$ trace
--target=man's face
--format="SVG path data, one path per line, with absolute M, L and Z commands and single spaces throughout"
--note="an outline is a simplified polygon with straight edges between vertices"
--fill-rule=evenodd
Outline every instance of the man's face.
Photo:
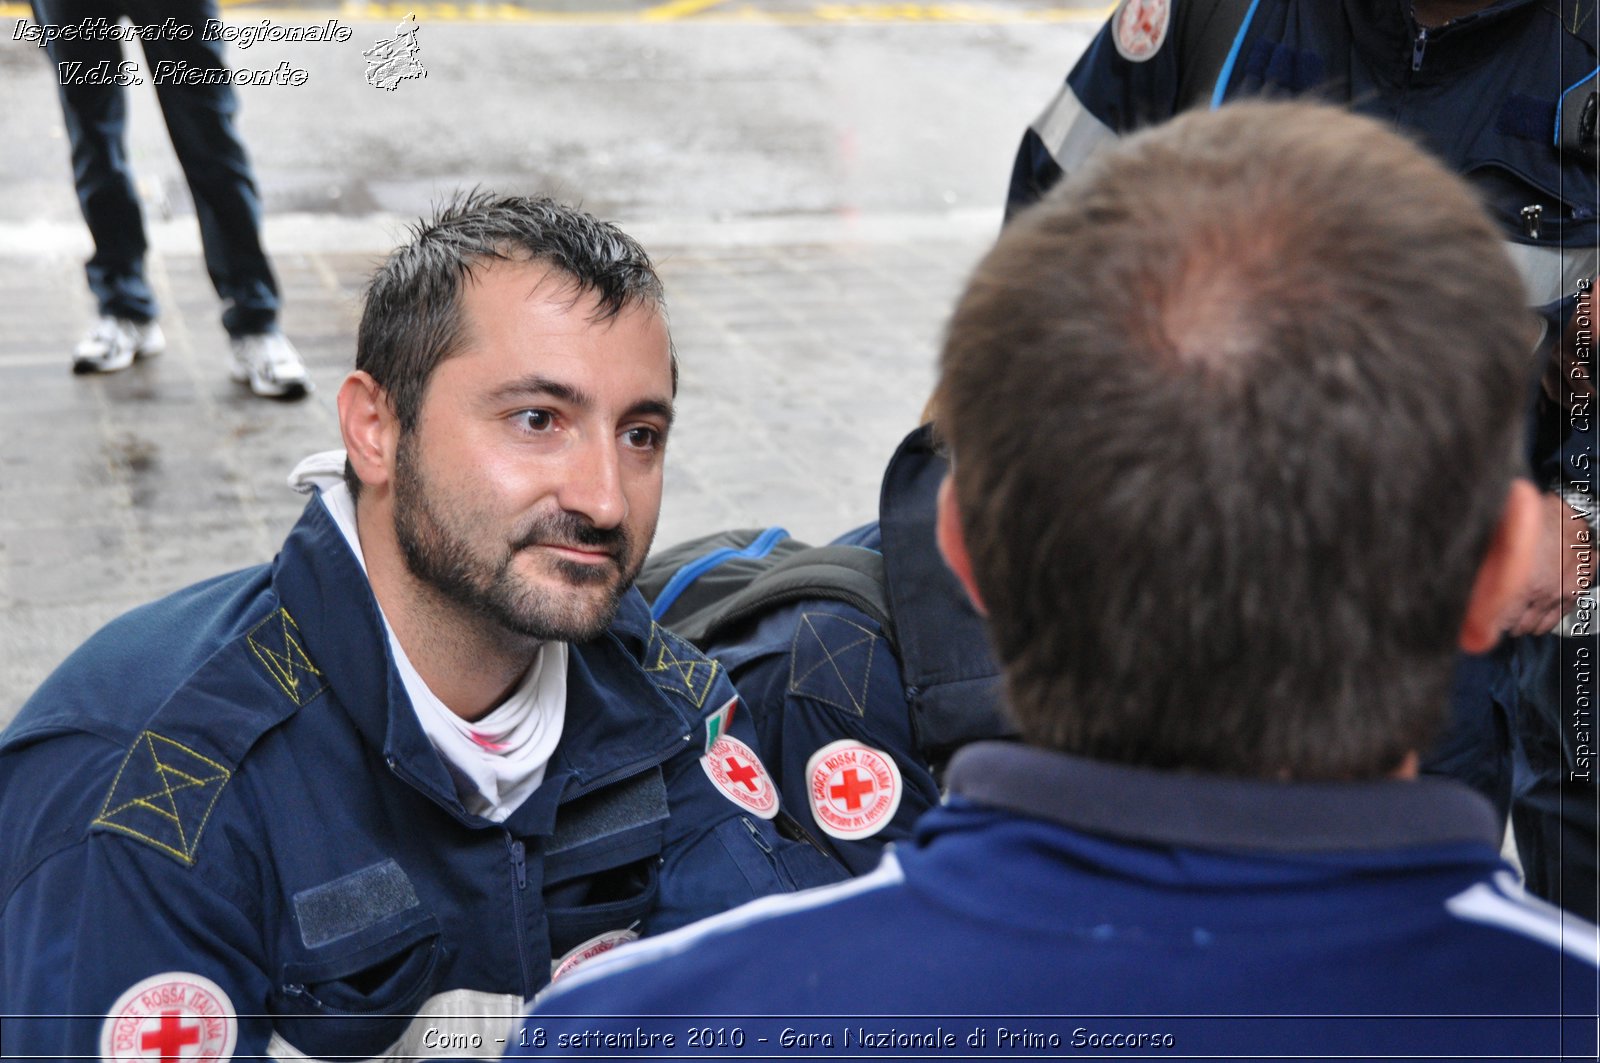
M 666 437 L 671 420 L 672 386 L 668 332 L 656 307 L 633 305 L 608 322 L 591 321 L 597 303 L 590 293 L 576 299 L 570 282 L 539 264 L 497 261 L 474 270 L 460 300 L 465 348 L 436 367 L 428 385 L 416 428 L 398 442 L 394 475 L 394 519 L 397 539 L 411 574 L 446 598 L 514 633 L 544 639 L 585 641 L 605 630 L 648 553 L 659 511 Z

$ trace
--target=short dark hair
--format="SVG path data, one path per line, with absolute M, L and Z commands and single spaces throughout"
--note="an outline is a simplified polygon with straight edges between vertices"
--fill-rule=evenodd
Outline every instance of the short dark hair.
M 658 274 L 643 247 L 616 226 L 546 197 L 503 196 L 475 189 L 455 196 L 410 230 L 410 240 L 392 252 L 374 275 L 367 289 L 357 340 L 356 369 L 369 373 L 385 393 L 404 433 L 415 428 L 429 381 L 438 365 L 459 351 L 464 341 L 460 309 L 462 286 L 476 268 L 493 261 L 540 262 L 571 281 L 573 302 L 591 293 L 597 298 L 596 322 L 608 321 L 634 304 L 651 305 L 665 313 L 665 294 Z M 359 493 L 359 482 L 347 462 L 345 478 L 353 493 Z M 672 354 L 672 381 L 676 389 L 678 360 Z
M 1250 103 L 1178 119 L 1113 149 L 1011 225 L 974 274 L 948 329 L 938 393 L 941 427 L 953 447 L 957 507 L 1019 728 L 1029 742 L 1110 761 L 1258 777 L 1353 778 L 1390 772 L 1441 725 L 1464 606 L 1514 476 L 1531 355 L 1522 287 L 1491 224 L 1468 188 L 1415 146 L 1375 122 L 1322 106 Z

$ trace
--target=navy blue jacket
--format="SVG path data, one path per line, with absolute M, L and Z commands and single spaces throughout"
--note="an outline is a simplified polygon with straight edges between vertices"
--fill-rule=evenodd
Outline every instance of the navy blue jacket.
M 119 998 L 148 979 L 181 997 L 207 995 L 238 1016 L 234 1051 L 243 1057 L 290 1048 L 312 1056 L 377 1054 L 398 1042 L 417 1052 L 429 1028 L 492 1038 L 551 977 L 553 962 L 601 935 L 666 931 L 765 894 L 838 879 L 844 873 L 808 844 L 787 840 L 716 787 L 705 764 L 707 717 L 734 696 L 723 669 L 651 622 L 643 601 L 631 590 L 610 630 L 570 651 L 565 728 L 541 786 L 501 825 L 467 813 L 402 688 L 365 574 L 320 500 L 313 500 L 273 564 L 207 581 L 116 620 L 71 656 L 25 705 L 0 742 L 0 1014 L 56 1017 L 5 1020 L 6 1053 L 93 1058 L 106 1042 L 210 1037 L 200 1018 L 178 1008 L 167 1028 L 145 1015 L 159 994 Z M 748 720 L 735 713 L 732 734 L 754 742 Z M 411 1022 L 415 1013 L 472 1017 Z
M 881 551 L 895 638 L 891 641 L 876 620 L 846 603 L 820 600 L 784 607 L 710 649 L 729 670 L 756 723 L 762 758 L 778 778 L 785 808 L 857 875 L 876 867 L 885 844 L 908 837 L 917 818 L 940 800 L 937 776 L 954 749 L 970 741 L 1015 733 L 1001 712 L 1000 677 L 980 618 L 940 556 L 934 537 L 935 498 L 948 467 L 924 425 L 906 436 L 886 469 L 880 496 L 880 519 L 835 541 Z M 899 793 L 888 793 L 895 779 L 844 766 L 826 771 L 827 754 L 813 765 L 819 751 L 858 745 L 891 759 L 897 769 Z M 889 817 L 873 819 L 872 802 L 897 801 Z M 864 811 L 859 827 L 850 826 L 851 811 Z M 831 805 L 836 814 L 818 813 Z
M 875 873 L 835 887 L 765 900 L 603 958 L 542 996 L 513 1043 L 557 1047 L 564 1036 L 673 1032 L 674 1050 L 605 1053 L 635 1058 L 693 1053 L 688 1038 L 744 1039 L 745 1050 L 806 1055 L 803 1044 L 781 1052 L 785 1029 L 832 1038 L 813 1049 L 895 1059 L 1080 1054 L 1087 1048 L 1153 1057 L 1337 1057 L 1559 1055 L 1594 1058 L 1595 928 L 1523 896 L 1498 854 L 1499 831 L 1487 803 L 1460 785 L 1439 780 L 1293 785 L 1120 767 L 1016 745 L 979 743 L 958 752 L 949 767 L 950 804 L 924 816 L 910 842 L 893 847 Z M 896 1051 L 863 1051 L 906 1033 L 924 1038 Z
M 1170 117 L 1195 95 L 1198 106 L 1247 97 L 1301 96 L 1348 104 L 1352 110 L 1391 122 L 1418 140 L 1477 189 L 1504 233 L 1533 305 L 1542 309 L 1554 337 L 1570 316 L 1579 283 L 1593 277 L 1600 265 L 1600 194 L 1593 157 L 1562 143 L 1563 122 L 1585 107 L 1596 88 L 1600 35 L 1594 0 L 1506 0 L 1432 30 L 1416 26 L 1407 0 L 1256 0 L 1247 6 L 1204 0 L 1171 0 L 1171 23 L 1159 47 L 1142 60 L 1130 60 L 1117 48 L 1113 18 L 1096 36 L 1056 96 L 1026 133 L 1015 163 L 1007 204 L 1008 215 L 1031 203 L 1088 157 L 1121 136 Z M 1533 458 L 1542 484 L 1564 480 L 1592 493 L 1595 444 L 1593 410 L 1565 425 L 1554 409 L 1543 409 Z M 1195 85 L 1182 42 L 1196 37 L 1188 21 L 1212 14 L 1239 19 L 1220 75 Z

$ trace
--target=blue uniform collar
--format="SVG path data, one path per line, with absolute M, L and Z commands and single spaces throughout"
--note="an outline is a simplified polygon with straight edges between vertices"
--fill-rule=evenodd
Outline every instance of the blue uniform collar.
M 1490 804 L 1464 786 L 1434 778 L 1333 783 L 1287 783 L 1163 771 L 1111 764 L 1016 744 L 978 742 L 959 751 L 950 764 L 946 782 L 952 795 L 967 801 L 1065 825 L 1079 831 L 1141 843 L 1207 850 L 1318 853 L 1385 850 L 1466 843 L 1499 845 L 1500 832 Z
M 389 769 L 463 821 L 476 826 L 489 822 L 464 811 L 446 767 L 421 728 L 391 657 L 379 610 L 369 582 L 339 529 L 318 498 L 312 498 L 272 567 L 273 586 L 344 710 L 370 748 L 380 752 Z M 553 830 L 558 803 L 663 762 L 692 739 L 696 724 L 649 682 L 639 665 L 652 637 L 648 610 L 636 591 L 630 589 L 611 628 L 592 642 L 570 646 L 565 731 L 539 788 L 506 822 L 507 827 L 523 834 L 546 834 Z

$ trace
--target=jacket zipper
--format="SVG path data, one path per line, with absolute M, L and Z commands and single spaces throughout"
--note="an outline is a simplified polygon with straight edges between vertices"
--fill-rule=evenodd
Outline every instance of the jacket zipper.
M 527 1000 L 532 994 L 532 983 L 526 947 L 526 930 L 523 899 L 522 895 L 527 886 L 526 861 L 526 847 L 524 842 L 513 837 L 510 832 L 506 831 L 509 853 L 515 877 L 515 887 L 512 896 L 514 919 L 514 935 L 523 983 L 523 998 Z
M 1413 46 L 1411 71 L 1417 72 L 1421 69 L 1428 40 L 1428 27 L 1419 27 Z

